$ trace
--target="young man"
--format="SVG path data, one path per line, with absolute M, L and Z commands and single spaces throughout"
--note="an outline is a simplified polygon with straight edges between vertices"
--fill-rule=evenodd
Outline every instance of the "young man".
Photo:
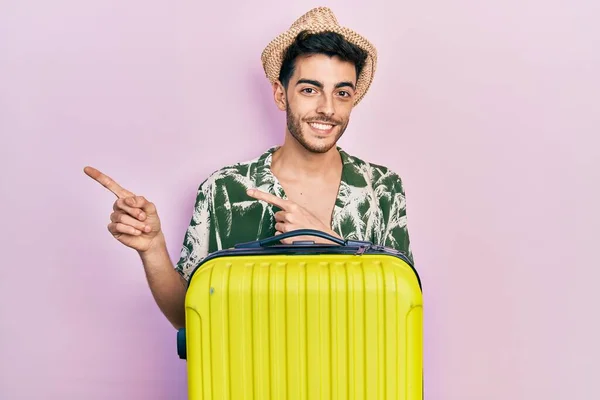
M 266 74 L 273 86 L 274 100 L 277 107 L 287 114 L 287 125 L 283 144 L 269 149 L 252 161 L 227 166 L 211 174 L 199 187 L 193 215 L 185 236 L 182 251 L 176 266 L 170 260 L 155 206 L 149 201 L 122 188 L 107 176 L 88 166 L 85 172 L 117 195 L 108 229 L 122 243 L 139 251 L 151 291 L 159 307 L 175 328 L 185 326 L 184 303 L 187 280 L 193 270 L 209 253 L 233 246 L 238 243 L 256 240 L 297 229 L 316 229 L 344 239 L 366 240 L 402 251 L 412 260 L 406 221 L 405 197 L 400 177 L 386 167 L 368 163 L 348 154 L 336 145 L 348 125 L 352 109 L 363 98 L 372 80 L 376 62 L 376 51 L 368 41 L 347 28 L 339 26 L 332 12 L 327 8 L 320 7 L 310 11 L 295 22 L 290 29 L 273 40 L 263 52 L 262 59 Z M 307 238 L 316 242 L 324 241 L 317 238 Z M 296 237 L 290 240 L 307 239 Z

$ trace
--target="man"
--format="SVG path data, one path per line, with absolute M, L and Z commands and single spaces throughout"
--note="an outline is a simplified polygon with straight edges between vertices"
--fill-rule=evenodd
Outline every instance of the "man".
M 181 254 L 175 267 L 171 262 L 155 206 L 143 197 L 134 195 L 94 168 L 86 167 L 85 172 L 117 195 L 108 229 L 119 242 L 139 251 L 151 291 L 162 312 L 176 328 L 185 327 L 184 302 L 187 280 L 195 267 L 210 253 L 243 242 L 251 241 L 298 229 L 316 229 L 344 239 L 366 240 L 402 251 L 412 260 L 406 223 L 405 198 L 400 177 L 386 167 L 368 163 L 348 154 L 336 145 L 347 127 L 352 109 L 363 97 L 372 81 L 376 63 L 376 51 L 368 41 L 347 28 L 339 26 L 331 10 L 319 6 L 297 20 L 288 31 L 277 37 L 263 51 L 262 60 L 266 75 L 272 84 L 275 105 L 287 114 L 287 127 L 283 144 L 269 149 L 252 161 L 227 166 L 211 174 L 199 187 L 193 215 L 186 233 Z M 309 238 L 317 243 L 323 239 Z

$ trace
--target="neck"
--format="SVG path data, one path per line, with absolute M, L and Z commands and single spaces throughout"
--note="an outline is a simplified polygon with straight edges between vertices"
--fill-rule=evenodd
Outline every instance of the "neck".
M 342 166 L 341 157 L 336 146 L 333 147 L 325 153 L 314 153 L 307 150 L 286 130 L 286 135 L 283 145 L 274 152 L 271 167 L 275 175 L 312 178 L 320 177 L 325 178 L 331 174 L 338 176 Z

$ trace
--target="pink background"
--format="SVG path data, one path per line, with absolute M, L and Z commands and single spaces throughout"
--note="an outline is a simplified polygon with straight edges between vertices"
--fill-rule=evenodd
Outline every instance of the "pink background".
M 175 332 L 154 304 L 136 253 L 113 240 L 106 228 L 114 197 L 82 173 L 84 165 L 93 165 L 157 204 L 173 261 L 177 258 L 199 182 L 224 164 L 251 158 L 282 139 L 284 115 L 276 110 L 258 56 L 270 39 L 313 5 L 331 5 L 341 22 L 367 35 L 381 52 L 373 88 L 356 110 L 341 145 L 349 152 L 393 168 L 403 176 L 408 198 L 409 226 L 418 269 L 424 282 L 426 308 L 425 359 L 426 399 L 600 399 L 597 381 L 600 356 L 598 315 L 600 267 L 596 250 L 599 246 L 600 120 L 600 35 L 598 2 L 541 0 L 425 2 L 359 1 L 234 1 L 45 1 L 7 0 L 0 4 L 0 158 L 2 211 L 0 289 L 0 399 L 184 399 L 186 391 L 185 363 L 176 357 Z

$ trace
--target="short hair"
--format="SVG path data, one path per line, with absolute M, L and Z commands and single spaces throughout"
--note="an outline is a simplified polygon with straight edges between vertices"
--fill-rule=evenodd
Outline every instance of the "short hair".
M 295 69 L 295 62 L 297 58 L 304 55 L 319 54 L 324 54 L 330 56 L 338 56 L 341 60 L 350 62 L 355 64 L 357 80 L 365 64 L 368 55 L 364 50 L 346 40 L 339 34 L 334 32 L 311 33 L 306 31 L 302 31 L 296 37 L 293 43 L 286 49 L 279 75 L 279 80 L 286 89 Z

